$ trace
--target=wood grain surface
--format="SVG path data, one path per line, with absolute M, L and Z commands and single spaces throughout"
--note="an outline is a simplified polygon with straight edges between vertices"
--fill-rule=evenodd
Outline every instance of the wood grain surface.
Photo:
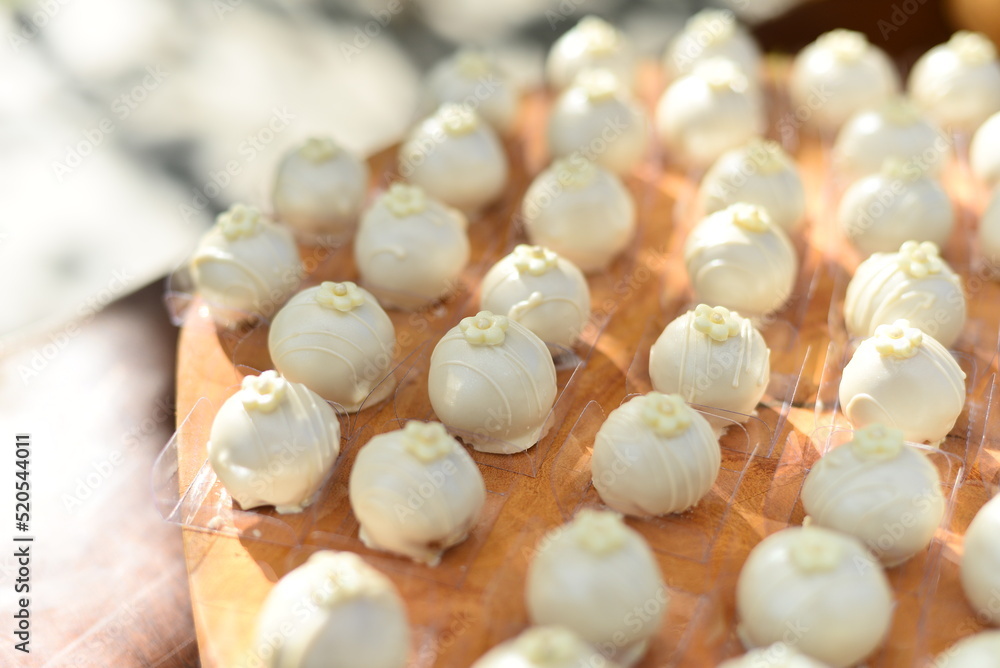
M 487 516 L 467 543 L 449 552 L 436 571 L 363 549 L 344 492 L 352 454 L 371 434 L 398 426 L 400 418 L 430 416 L 423 383 L 428 348 L 463 315 L 476 310 L 476 278 L 523 236 L 514 216 L 527 183 L 548 163 L 543 138 L 548 97 L 540 92 L 525 99 L 517 135 L 507 143 L 515 173 L 505 198 L 472 227 L 474 258 L 461 289 L 426 314 L 392 314 L 402 341 L 396 398 L 345 421 L 345 453 L 319 504 L 296 517 L 230 510 L 217 485 L 183 504 L 184 539 L 201 657 L 205 666 L 254 665 L 253 623 L 262 601 L 276 580 L 320 547 L 357 549 L 394 580 L 406 598 L 417 637 L 412 666 L 467 666 L 490 646 L 524 629 L 523 576 L 539 537 L 583 506 L 598 502 L 588 482 L 588 448 L 600 420 L 628 394 L 650 389 L 645 363 L 652 340 L 669 321 L 689 306 L 690 295 L 679 254 L 684 235 L 697 216 L 692 201 L 697 178 L 670 166 L 653 141 L 647 158 L 626 180 L 638 203 L 640 227 L 635 245 L 604 274 L 591 277 L 595 320 L 577 351 L 583 366 L 560 371 L 560 394 L 550 433 L 530 453 L 512 458 L 476 455 L 490 491 Z M 706 666 L 742 652 L 734 634 L 734 586 L 741 562 L 762 537 L 803 519 L 798 492 L 807 469 L 838 437 L 844 423 L 836 411 L 836 383 L 851 345 L 839 315 L 847 281 L 858 260 L 832 227 L 834 206 L 844 185 L 832 175 L 825 143 L 804 133 L 783 139 L 803 169 L 809 195 L 809 229 L 796 242 L 802 261 L 795 299 L 762 329 L 772 350 L 773 380 L 756 417 L 744 427 L 732 427 L 723 440 L 723 469 L 715 488 L 694 510 L 674 519 L 628 521 L 650 540 L 673 596 L 662 628 L 640 666 Z M 871 666 L 921 666 L 929 657 L 981 627 L 958 586 L 957 569 L 962 533 L 998 482 L 996 358 L 1000 290 L 977 261 L 971 230 L 985 199 L 959 160 L 947 174 L 961 222 L 945 255 L 965 277 L 970 301 L 970 322 L 957 347 L 971 384 L 968 407 L 939 453 L 934 455 L 951 500 L 950 511 L 931 548 L 888 573 L 899 598 L 890 639 L 872 659 Z M 182 488 L 210 484 L 204 451 L 207 422 L 247 370 L 268 368 L 265 331 L 218 332 L 196 300 L 188 311 L 180 342 L 177 398 L 179 422 L 194 409 L 198 414 L 179 428 L 177 482 Z M 348 249 L 330 253 L 302 252 L 313 273 L 309 281 L 356 278 Z M 650 110 L 664 84 L 656 71 L 645 71 L 640 96 Z M 778 86 L 771 86 L 772 122 L 797 118 Z M 378 185 L 384 185 L 395 167 L 393 149 L 371 158 Z

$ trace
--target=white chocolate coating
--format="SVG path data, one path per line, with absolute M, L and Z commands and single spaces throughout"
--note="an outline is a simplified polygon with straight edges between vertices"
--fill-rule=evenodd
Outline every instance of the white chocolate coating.
M 736 593 L 736 604 L 739 621 L 738 633 L 747 648 L 766 646 L 793 635 L 798 651 L 838 668 L 855 665 L 883 643 L 890 627 L 894 603 L 893 594 L 881 566 L 855 538 L 818 527 L 792 527 L 768 536 L 751 551 L 739 575 Z
M 266 371 L 258 376 L 244 376 L 241 389 L 221 406 L 213 421 L 207 448 L 208 461 L 231 497 L 244 509 L 273 505 L 279 513 L 296 513 L 312 503 L 340 452 L 340 425 L 335 411 L 316 394 L 304 385 L 286 380 L 273 371 Z
M 477 213 L 495 201 L 502 195 L 508 179 L 508 163 L 506 154 L 494 130 L 469 108 L 454 104 L 444 104 L 432 115 L 417 125 L 400 148 L 398 156 L 398 167 L 400 175 L 422 188 L 432 197 L 469 214 Z
M 763 338 L 749 320 L 722 307 L 712 308 L 702 304 L 671 322 L 653 345 L 650 352 L 650 376 L 654 390 L 665 394 L 678 393 L 689 403 L 695 403 L 751 416 L 766 389 L 770 375 L 770 352 Z M 709 416 L 709 422 L 716 426 L 723 424 Z
M 265 599 L 257 623 L 253 655 L 262 659 L 268 668 L 405 668 L 410 649 L 411 636 L 403 600 L 389 579 L 367 564 L 356 553 L 321 551 L 314 554 L 302 565 L 282 577 Z
M 845 320 L 848 331 L 854 336 L 871 336 L 877 327 L 903 319 L 934 337 L 945 347 L 951 347 L 960 335 L 966 319 L 966 303 L 961 279 L 939 255 L 937 246 L 930 242 L 907 241 L 895 253 L 875 253 L 859 265 L 847 288 L 844 309 Z
M 1000 111 L 988 118 L 979 128 L 974 135 L 970 148 L 970 161 L 973 172 L 986 186 L 993 187 L 1000 184 L 1000 150 L 996 147 L 1000 146 Z
M 547 138 L 550 153 L 555 159 L 579 152 L 608 169 L 619 174 L 627 173 L 642 159 L 647 147 L 649 124 L 645 112 L 633 98 L 628 89 L 608 70 L 588 70 L 580 73 L 572 85 L 559 96 L 550 112 Z
M 361 526 L 360 537 L 368 547 L 401 554 L 430 565 L 437 565 L 446 549 L 463 541 L 478 520 L 485 502 L 486 492 L 482 476 L 476 464 L 462 446 L 448 434 L 441 423 L 411 421 L 402 429 L 375 436 L 361 448 L 350 473 L 349 490 L 351 507 Z
M 579 154 L 566 159 L 558 160 L 536 177 L 525 194 L 522 205 L 522 216 L 527 235 L 532 244 L 544 246 L 564 257 L 586 273 L 596 272 L 607 266 L 634 238 L 636 227 L 636 210 L 634 200 L 619 178 L 609 171 L 592 163 Z
M 696 301 L 719 305 L 751 315 L 763 315 L 780 309 L 791 295 L 798 269 L 798 259 L 794 248 L 784 231 L 773 223 L 764 209 L 750 204 L 736 204 L 706 217 L 690 231 L 685 243 L 684 260 Z
M 634 398 L 611 412 L 596 434 L 591 462 L 593 483 L 602 499 L 609 507 L 628 515 L 647 516 L 683 512 L 692 507 L 711 489 L 719 473 L 721 462 L 721 451 L 712 427 L 704 417 L 686 405 L 679 394 L 668 395 L 653 392 Z
M 900 320 L 893 324 L 877 326 L 874 336 L 863 340 L 844 369 L 839 389 L 839 401 L 844 414 L 856 430 L 876 423 L 902 430 L 908 442 L 939 444 L 947 435 L 963 410 L 966 394 L 965 375 L 951 354 L 934 338 L 909 325 L 908 321 Z
M 582 272 L 568 260 L 545 248 L 538 246 L 518 245 L 513 252 L 500 260 L 488 271 L 481 283 L 480 309 L 503 315 L 522 324 L 545 342 L 571 348 L 583 330 L 590 316 L 590 294 L 588 285 Z
M 370 170 L 366 162 L 338 145 L 330 138 L 314 137 L 290 151 L 283 157 L 277 169 L 272 194 L 276 218 L 290 227 L 303 242 L 330 245 L 341 243 L 353 233 L 366 198 Z
M 995 625 L 1000 625 L 1000 496 L 996 496 L 980 508 L 965 534 L 964 547 L 960 568 L 961 581 L 966 597 L 976 612 L 977 617 Z
M 616 665 L 607 659 L 599 652 L 579 638 L 574 632 L 563 626 L 535 626 L 529 628 L 516 637 L 494 647 L 476 661 L 471 668 L 577 668 L 586 667 L 616 668 Z
M 656 633 L 669 604 L 669 595 L 653 554 L 641 535 L 626 525 L 617 513 L 581 510 L 570 524 L 551 530 L 542 540 L 529 567 L 526 582 L 526 597 L 529 616 L 534 624 L 558 624 L 568 627 L 608 657 L 624 666 L 632 666 L 645 652 L 649 639 Z M 637 606 L 646 614 L 640 615 L 633 612 Z
M 1000 630 L 990 630 L 980 632 L 961 640 L 935 657 L 933 668 L 996 668 L 1000 663 Z
M 576 25 L 557 39 L 548 53 L 545 66 L 546 78 L 550 86 L 558 92 L 571 85 L 579 73 L 586 70 L 599 69 L 610 70 L 625 86 L 632 87 L 635 78 L 636 58 L 631 45 L 623 34 L 611 24 L 597 16 L 588 15 L 580 19 Z
M 900 91 L 900 78 L 896 68 L 884 51 L 868 42 L 864 34 L 849 30 L 837 29 L 824 34 L 808 45 L 795 57 L 789 83 L 792 102 L 796 107 L 806 108 L 812 111 L 809 121 L 822 130 L 835 131 L 857 112 L 878 105 Z
M 293 237 L 286 228 L 264 221 L 256 209 L 237 204 L 218 217 L 214 226 L 203 235 L 190 262 L 192 277 L 199 293 L 209 305 L 217 321 L 226 324 L 262 317 L 270 317 L 298 287 L 302 274 L 302 266 Z
M 396 182 L 364 214 L 354 243 L 354 255 L 362 283 L 384 306 L 408 309 L 418 309 L 444 297 L 450 292 L 456 290 L 460 274 L 468 262 L 470 251 L 466 218 L 462 213 L 427 196 L 421 187 Z
M 812 467 L 804 483 L 801 496 L 810 524 L 852 535 L 865 543 L 886 567 L 897 566 L 928 546 L 944 515 L 945 505 L 938 471 L 922 451 L 904 442 L 902 431 L 874 424 L 856 432 L 851 442 L 828 452 Z
M 744 145 L 753 138 L 762 135 L 766 129 L 765 111 L 762 97 L 746 74 L 738 65 L 727 59 L 713 58 L 697 64 L 691 73 L 676 80 L 665 90 L 657 105 L 655 122 L 657 131 L 665 146 L 675 153 L 677 159 L 695 168 L 707 168 L 727 152 Z
M 996 48 L 987 36 L 977 32 L 957 31 L 946 43 L 933 47 L 917 61 L 910 73 L 908 84 L 909 94 L 923 109 L 943 127 L 972 133 L 990 116 L 1000 110 L 1000 68 Z
M 1000 265 L 1000 186 L 994 189 L 989 203 L 980 220 L 978 234 L 982 253 L 988 265 L 995 271 Z
M 482 310 L 475 316 L 465 318 L 442 337 L 432 352 L 428 381 L 428 392 L 431 404 L 438 419 L 450 427 L 462 431 L 462 439 L 478 450 L 501 454 L 511 454 L 531 448 L 544 434 L 546 422 L 557 393 L 555 368 L 550 352 L 540 338 L 518 322 Z
M 350 413 L 359 410 L 363 402 L 369 406 L 381 401 L 395 388 L 395 381 L 389 374 L 392 367 L 396 343 L 394 325 L 372 294 L 350 282 L 339 283 L 325 282 L 320 285 L 299 292 L 279 311 L 271 325 L 268 340 L 270 355 L 276 368 L 290 380 L 302 383 L 327 400 L 338 403 Z
M 477 113 L 499 133 L 509 133 L 513 128 L 518 109 L 518 92 L 515 86 L 486 53 L 472 49 L 461 49 L 435 65 L 426 76 L 424 93 L 429 107 L 436 108 L 445 103 L 467 104 L 474 105 Z
M 799 172 L 794 162 L 777 142 L 754 139 L 744 146 L 727 152 L 715 162 L 702 179 L 697 196 L 700 208 L 705 216 L 738 203 L 744 203 L 759 206 L 767 211 L 773 223 L 789 234 L 797 232 L 805 221 L 806 199 L 804 188 Z
M 664 68 L 672 78 L 688 74 L 700 62 L 718 57 L 728 58 L 738 64 L 752 77 L 756 77 L 762 58 L 760 49 L 756 41 L 745 27 L 738 23 L 733 12 L 728 10 L 704 9 L 688 19 L 683 29 L 670 42 L 664 56 Z
M 952 156 L 951 140 L 910 101 L 902 97 L 891 97 L 875 108 L 866 108 L 853 115 L 839 131 L 833 150 L 834 164 L 839 172 L 853 179 L 859 178 L 880 172 L 887 159 L 909 162 L 931 176 L 937 176 Z
M 921 173 L 913 163 L 899 163 L 889 158 L 880 173 L 865 177 L 852 184 L 845 192 L 838 206 L 837 219 L 841 230 L 858 251 L 866 256 L 878 252 L 894 252 L 905 242 L 914 239 L 931 242 L 941 247 L 947 243 L 955 223 L 955 212 L 948 194 L 939 182 Z
M 723 662 L 716 668 L 830 668 L 827 664 L 799 652 L 794 645 L 789 645 L 782 642 L 777 642 L 765 647 L 755 648 L 740 656 Z

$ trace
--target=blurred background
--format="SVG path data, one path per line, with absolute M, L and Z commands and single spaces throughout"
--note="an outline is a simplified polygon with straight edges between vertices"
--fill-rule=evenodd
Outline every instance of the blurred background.
M 7 0 L 0 9 L 0 184 L 0 422 L 4 440 L 24 431 L 33 434 L 33 532 L 37 537 L 32 593 L 33 637 L 30 657 L 0 644 L 0 665 L 93 666 L 191 666 L 199 663 L 179 531 L 161 522 L 150 501 L 149 475 L 153 460 L 172 433 L 176 332 L 163 305 L 164 277 L 181 264 L 216 213 L 241 200 L 268 209 L 271 174 L 282 152 L 311 134 L 329 134 L 364 155 L 396 142 L 414 119 L 423 71 L 461 44 L 490 47 L 525 89 L 539 85 L 545 49 L 583 14 L 596 13 L 619 24 L 643 54 L 655 59 L 688 16 L 707 5 L 729 7 L 746 22 L 767 50 L 792 53 L 832 27 L 859 29 L 906 68 L 922 53 L 961 26 L 981 30 L 1000 43 L 1000 0 L 503 0 Z M 0 583 L 5 607 L 15 571 L 8 549 L 1 550 Z M 12 480 L 13 454 L 0 458 L 0 480 Z M 13 511 L 11 493 L 0 493 L 0 517 Z

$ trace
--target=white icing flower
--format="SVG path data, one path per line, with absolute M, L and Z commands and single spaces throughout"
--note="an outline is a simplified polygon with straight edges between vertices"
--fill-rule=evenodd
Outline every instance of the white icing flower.
M 765 175 L 778 173 L 788 168 L 790 162 L 787 155 L 778 143 L 772 140 L 765 140 L 756 137 L 746 145 L 745 151 L 757 167 L 758 172 Z
M 598 174 L 595 164 L 581 155 L 577 154 L 569 157 L 555 160 L 550 168 L 555 175 L 558 182 L 564 187 L 571 190 L 578 190 L 592 183 Z
M 421 187 L 401 182 L 394 182 L 383 197 L 384 204 L 394 216 L 401 218 L 421 213 L 426 209 L 427 205 L 426 193 Z
M 241 385 L 240 398 L 245 409 L 269 413 L 275 410 L 283 402 L 287 389 L 288 381 L 273 370 L 267 370 L 257 376 L 247 376 L 243 378 Z
M 686 431 L 691 424 L 692 419 L 691 410 L 686 404 L 681 396 L 677 394 L 664 394 L 656 392 L 650 392 L 641 399 L 643 403 L 641 414 L 643 422 L 659 435 L 665 437 L 674 437 Z
M 605 555 L 620 549 L 626 542 L 627 534 L 622 515 L 616 512 L 585 509 L 578 512 L 569 529 L 579 546 L 596 555 Z
M 614 98 L 619 88 L 618 80 L 612 72 L 602 69 L 595 70 L 584 70 L 576 77 L 575 84 L 583 90 L 589 102 L 598 103 L 608 101 Z
M 695 309 L 692 324 L 693 328 L 718 342 L 724 342 L 729 338 L 738 334 L 740 330 L 740 323 L 734 316 L 735 314 L 725 307 L 711 307 L 705 304 L 699 304 Z
M 767 212 L 761 207 L 754 205 L 742 203 L 738 203 L 730 206 L 727 210 L 731 215 L 733 224 L 744 230 L 756 233 L 762 233 L 766 231 L 770 228 L 771 222 Z
M 900 269 L 914 278 L 924 278 L 930 275 L 940 274 L 945 264 L 940 257 L 937 245 L 932 242 L 924 242 L 908 241 L 903 243 L 898 253 L 898 261 Z
M 707 9 L 699 12 L 686 21 L 684 32 L 689 35 L 696 36 L 697 42 L 703 48 L 713 45 L 725 43 L 732 38 L 735 32 L 735 17 L 731 10 Z
M 463 104 L 448 103 L 441 106 L 437 113 L 438 118 L 439 118 L 446 133 L 453 136 L 458 136 L 468 134 L 474 131 L 478 126 L 478 118 L 474 111 Z
M 312 598 L 316 604 L 327 608 L 331 608 L 358 598 L 380 595 L 386 588 L 386 584 L 378 573 L 361 560 L 355 553 L 340 552 L 335 554 L 319 553 L 309 560 L 320 560 L 325 573 L 323 583 L 314 591 Z
M 300 155 L 313 163 L 317 164 L 329 161 L 342 151 L 338 144 L 328 137 L 309 137 L 299 150 Z
M 904 182 L 914 182 L 924 177 L 926 168 L 925 166 L 912 159 L 904 159 L 897 156 L 891 156 L 884 159 L 880 172 L 882 175 L 892 179 Z
M 462 76 L 468 79 L 475 80 L 483 79 L 491 74 L 492 68 L 490 61 L 482 52 L 471 49 L 463 49 L 456 54 L 455 59 L 456 71 Z
M 403 428 L 404 446 L 407 451 L 423 463 L 429 463 L 442 458 L 454 451 L 457 446 L 456 442 L 447 432 L 444 426 L 438 422 L 425 422 L 410 420 Z
M 739 66 L 726 58 L 713 58 L 696 64 L 693 74 L 707 83 L 712 89 L 720 91 L 728 89 L 738 93 L 746 91 L 749 86 L 749 80 Z
M 836 59 L 842 62 L 855 62 L 863 56 L 868 46 L 868 41 L 862 33 L 855 31 L 843 29 L 835 29 L 819 37 L 816 41 L 832 53 Z
M 506 337 L 505 333 L 509 325 L 508 317 L 494 314 L 488 311 L 480 311 L 477 315 L 464 318 L 459 322 L 459 328 L 468 342 L 474 345 L 487 345 L 492 346 L 502 344 Z
M 614 26 L 600 18 L 595 16 L 586 16 L 577 23 L 576 29 L 583 38 L 584 47 L 589 54 L 596 55 L 609 55 L 615 52 L 619 45 L 619 37 L 618 32 Z
M 539 276 L 558 266 L 558 255 L 545 247 L 520 244 L 514 248 L 513 266 L 521 273 L 528 273 L 535 276 Z
M 533 666 L 562 665 L 576 657 L 579 650 L 580 642 L 572 632 L 562 627 L 537 627 L 526 631 L 516 639 L 515 643 L 518 653 L 530 661 Z
M 873 424 L 855 431 L 850 446 L 859 457 L 871 461 L 884 461 L 896 458 L 902 450 L 904 443 L 904 435 L 902 430 L 888 427 L 881 424 Z
M 227 211 L 219 215 L 217 219 L 217 224 L 226 238 L 230 240 L 253 236 L 259 231 L 260 217 L 260 212 L 254 207 L 241 204 L 235 204 Z
M 922 119 L 922 115 L 918 108 L 907 98 L 903 96 L 894 96 L 887 101 L 879 110 L 884 118 L 894 125 L 901 126 L 909 126 L 918 122 Z
M 315 295 L 316 302 L 323 307 L 344 312 L 348 312 L 363 304 L 365 300 L 364 295 L 354 282 L 336 282 L 324 281 Z
M 922 345 L 923 335 L 921 330 L 910 326 L 908 320 L 901 319 L 892 324 L 881 325 L 876 328 L 873 338 L 875 348 L 883 356 L 888 356 L 903 359 L 913 357 Z
M 955 32 L 948 42 L 948 46 L 964 64 L 972 66 L 987 64 L 997 58 L 996 47 L 983 33 L 963 30 Z
M 843 552 L 840 543 L 824 530 L 819 530 L 804 528 L 790 549 L 791 562 L 802 572 L 808 574 L 826 572 L 837 568 L 843 557 Z

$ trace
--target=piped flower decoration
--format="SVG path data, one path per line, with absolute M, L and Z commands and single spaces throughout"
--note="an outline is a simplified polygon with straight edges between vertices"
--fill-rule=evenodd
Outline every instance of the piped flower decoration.
M 884 357 L 893 357 L 899 359 L 906 359 L 915 356 L 923 343 L 923 333 L 920 329 L 910 326 L 909 321 L 900 319 L 891 324 L 885 324 L 877 327 L 872 338 L 876 350 Z
M 894 96 L 884 103 L 879 111 L 884 118 L 894 125 L 899 126 L 909 126 L 919 121 L 922 117 L 920 111 L 910 100 L 903 96 Z
M 512 254 L 512 264 L 519 273 L 525 273 L 535 276 L 539 276 L 558 266 L 558 255 L 552 251 L 542 246 L 533 246 L 525 244 L 518 244 Z
M 424 211 L 427 206 L 427 197 L 425 192 L 421 187 L 400 182 L 394 182 L 383 197 L 384 204 L 395 217 L 400 218 L 418 214 Z
M 245 409 L 267 413 L 274 411 L 283 401 L 288 388 L 288 381 L 273 370 L 267 370 L 257 376 L 248 376 L 244 377 L 241 384 L 240 399 Z
M 455 439 L 450 436 L 443 425 L 438 422 L 423 422 L 411 419 L 403 428 L 403 443 L 406 451 L 423 463 L 429 463 L 445 457 L 454 451 L 457 446 Z
M 596 555 L 604 555 L 612 553 L 624 546 L 627 536 L 627 531 L 621 515 L 612 511 L 601 511 L 585 509 L 578 512 L 570 527 L 578 546 Z
M 790 548 L 790 560 L 803 573 L 810 574 L 828 572 L 837 568 L 843 560 L 843 551 L 841 545 L 831 534 L 824 530 L 805 527 L 799 532 L 797 539 Z
M 911 159 L 904 159 L 894 156 L 890 156 L 884 160 L 880 171 L 882 175 L 892 179 L 904 182 L 915 182 L 925 176 L 925 167 L 920 164 L 916 161 Z
M 343 312 L 348 312 L 363 304 L 365 300 L 364 294 L 354 282 L 333 282 L 327 281 L 322 283 L 315 297 L 318 304 L 326 308 Z
M 572 632 L 562 627 L 534 627 L 523 633 L 515 642 L 518 652 L 534 666 L 564 665 L 575 657 L 580 642 Z
M 997 56 L 997 50 L 993 43 L 983 33 L 970 31 L 958 31 L 949 39 L 948 46 L 964 64 L 972 66 L 983 65 L 995 60 Z
M 722 306 L 712 307 L 705 304 L 699 304 L 695 309 L 691 324 L 694 329 L 706 335 L 715 342 L 723 342 L 738 334 L 740 330 L 740 324 L 737 314 Z
M 338 155 L 341 151 L 340 146 L 329 137 L 309 137 L 299 150 L 300 155 L 312 163 L 319 164 L 330 160 Z
M 760 173 L 766 175 L 778 173 L 791 167 L 791 162 L 787 155 L 778 143 L 772 140 L 763 140 L 758 138 L 750 141 L 746 147 L 746 154 L 752 161 Z
M 818 41 L 840 62 L 854 62 L 861 58 L 868 47 L 868 41 L 864 34 L 856 31 L 841 29 L 837 29 L 829 32 L 820 37 Z
M 599 103 L 608 101 L 614 98 L 619 89 L 618 79 L 612 72 L 602 69 L 584 70 L 576 77 L 574 84 L 584 92 L 588 101 L 592 103 Z
M 309 563 L 318 562 L 324 576 L 319 585 L 313 592 L 312 597 L 316 604 L 329 609 L 358 598 L 376 596 L 384 592 L 386 587 L 384 582 L 355 554 L 347 552 L 332 553 L 320 552 L 310 558 Z
M 907 241 L 902 244 L 898 253 L 898 261 L 900 269 L 913 278 L 923 278 L 941 273 L 944 267 L 944 262 L 940 257 L 937 245 L 932 242 L 926 242 Z
M 690 18 L 685 25 L 685 32 L 695 37 L 698 44 L 711 45 L 725 43 L 733 37 L 735 30 L 735 16 L 731 10 L 708 9 L 699 12 Z
M 859 458 L 870 461 L 886 461 L 896 458 L 902 450 L 904 443 L 904 431 L 879 424 L 873 424 L 855 431 L 850 446 L 852 450 Z
M 672 437 L 680 435 L 690 427 L 692 419 L 692 412 L 679 394 L 664 394 L 656 392 L 651 392 L 642 397 L 641 419 L 654 432 L 663 437 Z
M 763 233 L 769 230 L 771 226 L 771 222 L 766 210 L 758 206 L 744 203 L 738 203 L 730 206 L 727 210 L 734 225 L 745 231 L 756 233 Z
M 569 157 L 556 160 L 550 168 L 560 185 L 570 190 L 579 190 L 592 183 L 598 174 L 595 164 L 578 153 Z
M 464 318 L 459 322 L 459 328 L 468 343 L 475 345 L 481 345 L 492 346 L 499 345 L 504 342 L 509 324 L 508 317 L 496 315 L 489 311 L 480 311 L 477 315 Z
M 230 240 L 253 237 L 258 231 L 261 220 L 260 211 L 254 207 L 241 204 L 235 204 L 228 210 L 217 217 L 217 224 L 225 237 Z
M 437 115 L 445 132 L 449 135 L 454 136 L 459 136 L 468 134 L 474 131 L 478 126 L 478 117 L 475 112 L 463 104 L 448 103 L 441 106 L 438 111 Z
M 726 58 L 711 58 L 695 65 L 693 74 L 707 83 L 709 87 L 716 91 L 731 90 L 738 93 L 745 92 L 749 87 L 749 81 L 746 75 L 737 64 Z
M 577 23 L 576 31 L 581 35 L 585 51 L 593 55 L 611 55 L 619 46 L 619 34 L 615 27 L 606 21 L 596 16 L 586 16 Z
M 471 49 L 463 49 L 456 54 L 455 59 L 455 66 L 456 70 L 462 77 L 472 80 L 477 80 L 482 79 L 490 75 L 493 70 L 491 63 L 484 53 Z

